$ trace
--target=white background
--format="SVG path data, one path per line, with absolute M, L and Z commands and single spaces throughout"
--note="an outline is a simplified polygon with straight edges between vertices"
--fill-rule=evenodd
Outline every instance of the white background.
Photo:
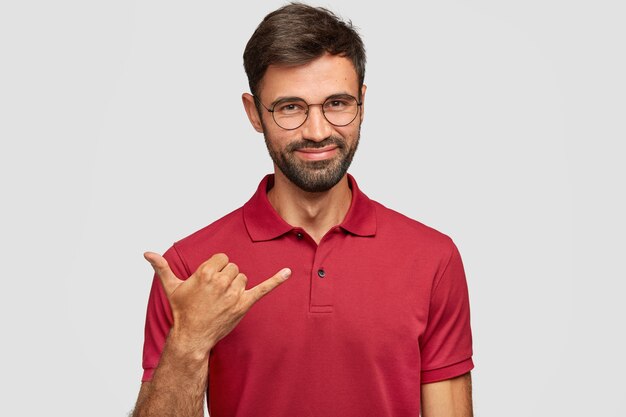
M 368 2 L 352 0 L 314 4 L 327 6 L 359 26 L 368 51 L 366 115 L 360 147 L 351 170 L 368 196 L 454 237 L 464 258 L 470 289 L 475 347 L 474 393 L 476 416 L 624 416 L 625 402 L 624 268 L 624 156 L 626 95 L 625 8 L 621 1 L 506 1 Z M 248 124 L 239 99 L 247 87 L 241 56 L 246 42 L 263 16 L 284 2 L 134 1 L 14 1 L 3 1 L 0 7 L 0 238 L 2 259 L 0 373 L 0 416 L 119 416 L 130 412 L 139 389 L 145 308 L 152 272 L 141 256 L 144 250 L 164 251 L 170 244 L 245 203 L 271 165 L 261 137 Z

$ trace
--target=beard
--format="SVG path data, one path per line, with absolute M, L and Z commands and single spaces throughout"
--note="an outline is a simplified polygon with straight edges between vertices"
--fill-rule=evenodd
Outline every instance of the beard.
M 360 125 L 352 147 L 340 136 L 331 136 L 319 142 L 304 140 L 291 143 L 282 151 L 273 148 L 266 134 L 264 133 L 265 142 L 270 155 L 274 163 L 290 181 L 301 189 L 308 192 L 322 192 L 327 191 L 336 185 L 346 174 L 358 147 L 360 136 Z M 295 155 L 296 150 L 307 148 L 322 148 L 331 145 L 337 146 L 337 155 L 330 159 L 314 161 L 303 161 Z

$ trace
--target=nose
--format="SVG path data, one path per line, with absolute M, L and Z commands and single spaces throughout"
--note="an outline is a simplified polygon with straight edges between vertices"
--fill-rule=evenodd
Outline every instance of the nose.
M 309 104 L 308 116 L 302 127 L 304 139 L 319 142 L 331 136 L 332 132 L 332 127 L 325 117 L 322 110 L 322 105 L 316 104 Z

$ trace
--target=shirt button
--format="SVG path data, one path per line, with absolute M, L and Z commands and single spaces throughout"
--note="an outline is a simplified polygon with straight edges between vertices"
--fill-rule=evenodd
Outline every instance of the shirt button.
M 301 239 L 303 238 L 303 234 L 300 232 L 299 231 L 296 235 L 297 239 Z
M 320 278 L 324 278 L 326 275 L 324 270 L 323 269 L 319 269 L 317 272 L 317 273 Z

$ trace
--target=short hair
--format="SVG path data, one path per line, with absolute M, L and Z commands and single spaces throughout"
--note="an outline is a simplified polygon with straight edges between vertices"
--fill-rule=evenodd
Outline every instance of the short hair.
M 345 22 L 326 8 L 310 6 L 302 3 L 293 2 L 268 14 L 259 25 L 247 43 L 243 56 L 244 66 L 252 95 L 257 95 L 260 83 L 269 65 L 294 66 L 306 64 L 320 57 L 326 53 L 343 56 L 351 60 L 358 76 L 359 84 L 359 99 L 364 80 L 366 57 L 363 41 L 351 21 Z

